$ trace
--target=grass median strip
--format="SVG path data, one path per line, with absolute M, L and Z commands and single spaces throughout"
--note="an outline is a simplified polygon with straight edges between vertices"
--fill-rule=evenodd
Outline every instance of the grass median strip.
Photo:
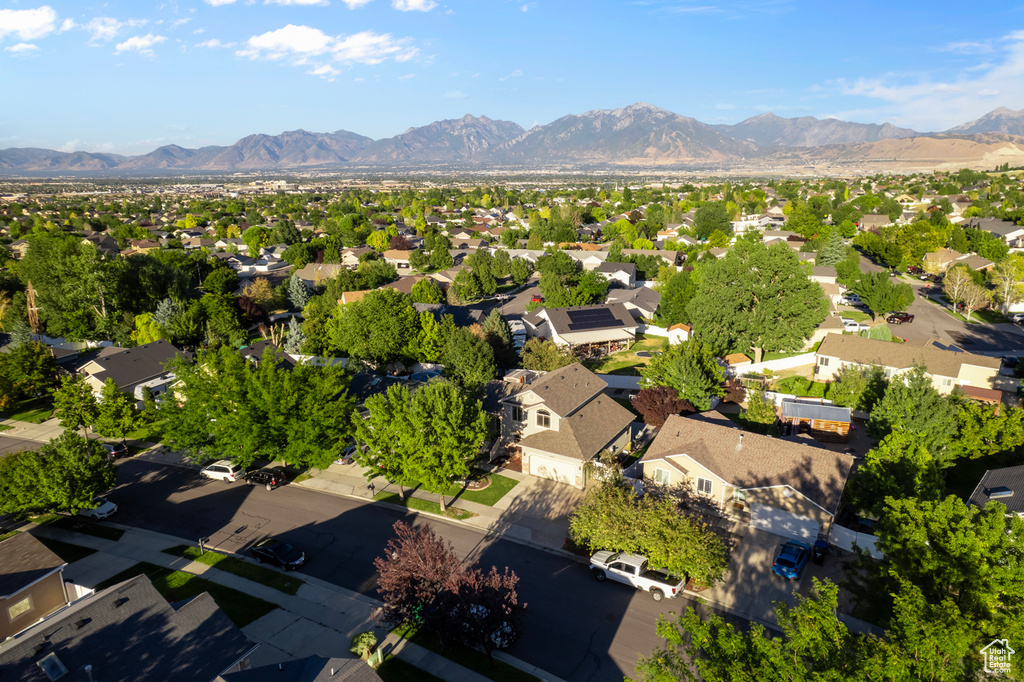
M 51 514 L 30 518 L 32 522 L 38 525 L 46 525 L 64 530 L 80 533 L 108 540 L 117 541 L 125 534 L 123 530 L 91 521 L 75 516 L 65 516 L 57 514 Z
M 428 512 L 459 520 L 463 520 L 473 517 L 473 513 L 465 510 L 450 506 L 442 513 L 439 503 L 415 498 L 408 496 L 408 490 L 404 501 L 395 493 L 384 492 L 378 493 L 373 497 L 374 501 L 381 501 L 401 506 L 414 510 Z
M 418 626 L 407 624 L 394 629 L 393 633 L 429 650 L 496 682 L 540 682 L 539 678 L 495 658 L 491 660 L 484 652 L 468 647 L 459 645 L 442 647 L 435 637 L 421 630 Z
M 196 547 L 181 545 L 163 550 L 164 553 L 192 560 L 233 574 L 278 590 L 291 595 L 296 594 L 303 581 L 290 575 L 260 566 L 251 564 L 240 559 L 208 550 L 204 554 Z
M 237 627 L 244 627 L 277 608 L 276 605 L 245 593 L 185 572 L 177 571 L 144 562 L 141 562 L 96 585 L 97 591 L 125 581 L 138 575 L 146 574 L 161 595 L 170 602 L 189 599 L 207 591 L 217 604 Z

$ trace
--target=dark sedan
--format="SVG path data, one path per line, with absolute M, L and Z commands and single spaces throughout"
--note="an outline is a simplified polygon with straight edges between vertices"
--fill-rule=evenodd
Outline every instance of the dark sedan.
M 907 312 L 897 311 L 891 311 L 886 317 L 886 321 L 891 324 L 900 324 L 913 322 L 915 316 Z
M 256 544 L 251 550 L 254 557 L 259 563 L 267 562 L 277 565 L 285 570 L 295 570 L 304 564 L 306 560 L 305 554 L 289 544 L 275 538 L 267 538 Z

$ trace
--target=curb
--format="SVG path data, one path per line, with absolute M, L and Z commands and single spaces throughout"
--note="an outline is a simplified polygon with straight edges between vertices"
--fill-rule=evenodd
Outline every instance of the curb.
M 360 501 L 369 504 L 379 505 L 386 508 L 410 514 L 422 515 L 445 522 L 484 531 L 484 537 L 496 537 L 540 550 L 581 563 L 588 563 L 590 561 L 564 549 L 556 548 L 509 536 L 500 536 L 492 529 L 483 529 L 465 521 L 439 515 L 432 512 L 413 509 L 403 506 L 381 501 L 376 501 L 371 498 L 359 495 L 348 494 L 320 488 L 305 486 L 304 481 L 291 484 L 313 492 L 318 492 Z

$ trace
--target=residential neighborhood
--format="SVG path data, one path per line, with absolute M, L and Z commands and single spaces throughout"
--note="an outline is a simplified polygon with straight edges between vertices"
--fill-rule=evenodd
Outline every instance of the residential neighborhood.
M 715 641 L 776 642 L 785 659 L 801 636 L 828 629 L 858 663 L 842 679 L 872 679 L 866 669 L 900 660 L 898 679 L 965 679 L 982 669 L 986 633 L 1020 636 L 1022 586 L 1011 563 L 1024 541 L 1024 517 L 1014 495 L 1024 466 L 1024 227 L 1024 175 L 966 170 L 918 174 L 798 179 L 416 183 L 403 187 L 322 179 L 296 182 L 137 183 L 65 193 L 58 182 L 0 184 L 0 561 L 4 585 L 0 669 L 20 679 L 262 679 L 279 674 L 294 679 L 672 679 L 665 647 L 717 680 Z M 911 654 L 912 622 L 936 634 L 924 644 L 938 664 Z M 659 618 L 681 635 L 677 645 L 657 633 Z M 808 670 L 831 670 L 827 661 L 807 659 Z

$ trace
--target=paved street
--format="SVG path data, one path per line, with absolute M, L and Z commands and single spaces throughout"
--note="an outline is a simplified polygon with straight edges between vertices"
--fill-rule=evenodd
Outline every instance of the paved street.
M 110 497 L 121 507 L 116 522 L 191 539 L 210 536 L 212 544 L 230 551 L 242 551 L 264 535 L 278 535 L 303 548 L 311 558 L 303 572 L 346 588 L 375 598 L 373 561 L 390 538 L 393 521 L 415 517 L 396 509 L 289 486 L 274 490 L 204 480 L 191 470 L 130 460 L 119 466 L 119 484 Z M 649 653 L 658 642 L 654 630 L 659 612 L 682 609 L 691 602 L 680 600 L 656 604 L 645 594 L 617 584 L 600 584 L 593 580 L 584 564 L 543 550 L 485 535 L 463 525 L 431 519 L 430 524 L 452 542 L 460 556 L 474 558 L 484 565 L 510 566 L 521 578 L 520 596 L 529 605 L 524 637 L 509 649 L 510 654 L 568 681 L 617 680 L 631 673 L 638 655 Z

